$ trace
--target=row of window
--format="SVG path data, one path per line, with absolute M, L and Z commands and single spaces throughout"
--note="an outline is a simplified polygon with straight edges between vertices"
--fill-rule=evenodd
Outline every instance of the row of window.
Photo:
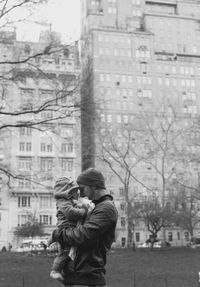
M 134 122 L 135 118 L 134 116 L 124 115 L 116 114 L 118 115 L 113 115 L 109 114 L 105 115 L 106 114 L 101 114 L 101 122 L 104 123 L 113 123 L 111 122 L 122 123 L 126 124 L 129 123 Z M 183 109 L 182 107 L 182 112 L 186 114 L 191 114 L 196 115 L 198 111 L 198 110 L 197 106 L 193 105 L 184 105 Z M 173 113 L 173 111 L 169 106 L 168 110 L 168 114 Z M 142 106 L 143 104 L 142 102 L 138 102 L 138 105 Z
M 40 170 L 43 171 L 52 171 L 54 167 L 54 159 L 48 158 L 40 158 Z M 19 159 L 19 169 L 25 171 L 31 171 L 32 169 L 33 163 L 31 158 L 23 158 Z M 72 171 L 73 169 L 73 159 L 65 158 L 61 158 L 60 161 L 60 166 L 63 171 Z M 21 184 L 20 183 L 21 188 L 22 186 L 26 187 L 30 186 L 28 182 L 24 183 L 24 180 L 20 180 Z
M 48 215 L 44 214 L 45 215 L 40 215 L 39 218 L 39 222 L 42 224 L 48 225 L 52 225 L 52 215 Z M 23 215 L 18 215 L 18 227 L 21 226 L 25 225 L 27 221 L 31 218 L 28 217 L 30 216 L 25 214 Z
M 179 85 L 183 87 L 192 87 L 192 88 L 196 86 L 195 80 L 191 79 L 179 79 L 164 77 L 163 78 L 159 77 L 157 78 L 158 84 L 158 85 L 173 86 L 177 86 Z M 120 83 L 133 83 L 134 79 L 134 77 L 130 75 L 121 75 L 117 74 L 113 75 L 109 74 L 99 74 L 99 81 L 102 82 L 111 82 L 112 80 L 116 82 L 116 85 L 120 85 Z M 152 78 L 148 76 L 138 76 L 137 75 L 136 80 L 138 84 L 151 85 L 152 83 Z
M 19 142 L 19 151 L 23 151 L 28 152 L 32 151 L 32 143 L 30 142 Z M 40 150 L 41 152 L 45 152 L 49 153 L 53 152 L 53 144 L 51 143 L 41 143 L 40 146 Z M 61 146 L 61 150 L 59 150 L 63 153 L 72 153 L 73 151 L 73 144 L 71 143 L 62 143 Z
M 40 170 L 43 171 L 52 171 L 54 166 L 54 160 L 52 159 L 41 158 L 40 163 Z M 63 158 L 61 159 L 61 163 L 60 165 L 62 170 L 65 171 L 72 171 L 73 169 L 73 159 Z
M 157 70 L 160 74 L 160 72 L 167 73 L 177 74 L 194 75 L 195 73 L 195 71 L 193 67 L 185 66 L 176 66 L 178 67 L 174 66 L 162 65 L 157 65 Z M 199 73 L 200 73 L 200 68 L 199 70 L 197 66 L 197 68 Z
M 120 56 L 130 57 L 132 56 L 131 51 L 130 49 L 124 49 L 120 48 L 122 49 L 116 48 L 112 49 L 108 48 L 99 47 L 99 55 L 107 55 L 111 56 L 109 55 Z
M 21 88 L 20 91 L 21 97 L 21 101 L 22 103 L 28 99 L 32 99 L 32 97 L 36 95 L 37 91 L 36 89 L 25 88 Z M 42 100 L 43 99 L 51 99 L 55 98 L 56 94 L 56 91 L 52 90 L 43 89 L 39 89 L 38 93 Z M 59 94 L 59 98 L 63 104 L 64 101 L 65 103 L 73 100 L 73 96 L 64 93 L 62 94 L 63 95 Z
M 117 83 L 120 84 L 120 82 L 125 83 L 133 83 L 133 76 L 129 75 L 114 75 L 116 83 L 117 85 Z M 112 78 L 112 75 L 110 74 L 100 74 L 99 77 L 100 82 L 110 82 Z
M 169 74 L 178 75 L 185 75 L 192 76 L 196 75 L 199 76 L 200 74 L 200 67 L 196 66 L 194 69 L 194 67 L 180 66 L 182 67 L 169 65 L 150 65 L 147 63 L 136 63 L 130 60 L 122 60 L 122 58 L 121 58 L 113 60 L 109 59 L 101 59 L 98 64 L 104 66 L 110 66 L 125 67 L 129 68 L 131 71 L 131 67 L 137 70 L 137 71 L 141 71 L 147 73 L 152 71 L 156 73 L 157 71 L 160 75 L 163 74 L 167 75 L 165 74 L 171 75 Z M 150 56 L 150 52 L 146 51 L 146 52 L 142 51 L 141 52 L 137 52 L 138 54 L 137 58 L 141 59 L 143 58 L 148 59 Z M 100 53 L 105 52 L 107 48 L 106 48 Z M 105 53 L 109 53 L 108 51 Z M 126 53 L 125 51 L 124 54 Z M 128 58 L 123 58 L 126 59 Z
M 132 55 L 132 54 L 130 49 L 120 48 L 113 48 L 113 49 L 106 47 L 99 47 L 99 55 L 107 55 L 127 57 L 131 57 Z M 150 57 L 150 51 L 148 50 L 143 50 L 137 49 L 135 53 L 136 58 L 149 59 Z
M 181 85 L 183 87 L 195 87 L 195 80 L 189 79 L 178 79 L 162 78 L 158 78 L 158 84 L 161 85 L 169 86 L 173 85 L 174 86 Z
M 98 36 L 98 41 L 100 42 L 107 43 L 111 44 L 109 43 L 122 44 L 126 44 L 123 46 L 130 46 L 131 42 L 130 38 L 129 37 L 121 36 L 111 36 L 100 34 Z
M 112 88 L 108 87 L 100 87 L 100 94 L 105 97 L 106 96 L 108 96 L 115 95 L 124 99 L 130 98 L 128 104 L 132 107 L 133 107 L 133 103 L 130 102 L 131 98 L 133 98 L 134 94 L 134 92 L 132 89 L 118 88 L 114 90 L 114 93 L 112 93 Z M 197 96 L 195 92 L 186 91 L 188 92 L 183 92 L 181 93 L 181 97 L 183 101 L 196 101 L 197 97 Z M 144 97 L 145 98 L 152 98 L 152 90 L 150 89 L 139 89 L 137 92 L 137 96 L 140 98 Z M 175 92 L 171 93 L 170 91 L 169 96 L 171 98 L 178 98 L 179 94 Z M 120 102 L 116 102 L 116 105 L 117 110 L 121 106 Z M 105 103 L 106 103 L 108 107 L 109 105 L 108 99 L 107 101 L 105 100 L 106 101 L 102 104 L 103 108 Z M 113 103 L 110 103 L 112 105 L 113 107 Z M 144 80 L 147 81 L 147 79 Z
M 40 208 L 51 208 L 52 206 L 52 198 L 49 196 L 40 196 L 39 198 L 39 202 Z M 18 199 L 18 207 L 31 207 L 31 197 L 29 196 L 19 196 Z

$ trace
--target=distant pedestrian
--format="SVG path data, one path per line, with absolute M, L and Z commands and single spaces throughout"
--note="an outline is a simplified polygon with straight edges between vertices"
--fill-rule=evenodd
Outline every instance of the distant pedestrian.
M 9 241 L 8 248 L 8 249 L 10 253 L 12 249 L 12 245 Z

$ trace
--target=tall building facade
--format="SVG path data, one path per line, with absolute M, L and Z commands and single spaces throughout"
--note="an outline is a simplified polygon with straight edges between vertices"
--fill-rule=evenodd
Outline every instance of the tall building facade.
M 79 62 L 78 43 L 66 47 L 60 43 L 56 34 L 50 33 L 41 33 L 40 40 L 34 43 L 17 41 L 15 32 L 0 32 L 0 39 L 1 61 L 0 67 L 1 77 L 1 105 L 0 160 L 1 172 L 0 179 L 1 183 L 0 194 L 0 250 L 3 246 L 8 247 L 11 242 L 13 248 L 19 247 L 19 240 L 14 233 L 17 227 L 21 227 L 33 216 L 43 225 L 46 236 L 56 227 L 56 208 L 53 190 L 55 180 L 62 176 L 70 176 L 75 178 L 81 170 L 80 155 L 80 126 L 78 112 L 75 112 L 75 106 L 79 100 L 78 78 L 80 70 Z M 53 54 L 46 50 L 52 42 L 52 36 L 56 44 Z
M 174 103 L 181 117 L 186 118 L 198 117 L 200 100 L 198 96 L 200 81 L 200 26 L 199 22 L 200 12 L 200 1 L 149 0 L 86 0 L 82 3 L 82 60 L 83 78 L 86 84 L 82 89 L 82 160 L 83 168 L 93 165 L 102 168 L 106 174 L 107 186 L 114 195 L 119 211 L 119 217 L 117 239 L 119 245 L 125 246 L 127 241 L 127 221 L 125 212 L 126 208 L 122 200 L 123 186 L 117 178 L 98 158 L 98 149 L 99 145 L 96 135 L 100 126 L 94 122 L 96 118 L 103 128 L 104 126 L 111 128 L 118 124 L 130 125 L 135 119 L 134 115 L 144 111 L 157 111 L 162 109 L 161 102 L 167 103 L 165 107 L 170 111 L 170 103 Z M 188 232 L 184 230 L 174 229 L 168 231 L 167 238 L 174 245 L 186 244 L 188 239 Z M 142 223 L 134 232 L 134 241 L 137 243 L 146 241 L 149 235 Z M 142 170 L 145 181 L 153 177 L 149 172 L 149 167 L 143 165 Z M 134 198 L 136 188 L 143 192 L 142 187 L 135 184 L 131 191 Z

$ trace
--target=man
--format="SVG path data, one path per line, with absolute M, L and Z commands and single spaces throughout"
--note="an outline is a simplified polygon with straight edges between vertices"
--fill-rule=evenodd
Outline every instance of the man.
M 65 279 L 65 286 L 71 286 L 76 287 L 83 286 L 106 287 L 105 275 L 106 255 L 107 251 L 110 249 L 115 237 L 115 232 L 117 221 L 117 211 L 114 205 L 112 196 L 106 192 L 104 175 L 94 168 L 90 168 L 78 176 L 77 181 L 80 190 L 81 198 L 86 196 L 95 203 L 95 207 L 91 213 L 87 217 L 83 225 L 78 226 L 74 228 L 70 228 L 60 231 L 58 229 L 54 231 L 54 239 L 64 245 L 68 245 L 77 246 L 77 252 L 74 261 L 71 261 L 66 268 L 63 275 Z

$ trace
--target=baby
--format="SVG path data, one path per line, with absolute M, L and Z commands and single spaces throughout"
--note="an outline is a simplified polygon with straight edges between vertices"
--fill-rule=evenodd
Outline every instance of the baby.
M 76 227 L 77 223 L 81 224 L 85 218 L 88 212 L 90 212 L 95 208 L 94 203 L 87 198 L 79 198 L 78 191 L 78 187 L 72 178 L 62 177 L 56 181 L 54 189 L 54 196 L 56 200 L 57 214 L 56 213 L 57 219 L 57 227 L 60 229 L 70 227 Z M 76 253 L 76 248 L 72 246 L 62 246 L 57 242 L 58 248 L 58 254 L 55 259 L 52 268 L 50 275 L 51 278 L 56 279 L 62 282 L 65 281 L 61 273 L 63 268 L 70 260 L 74 260 Z M 54 242 L 51 236 L 47 246 L 50 246 Z

